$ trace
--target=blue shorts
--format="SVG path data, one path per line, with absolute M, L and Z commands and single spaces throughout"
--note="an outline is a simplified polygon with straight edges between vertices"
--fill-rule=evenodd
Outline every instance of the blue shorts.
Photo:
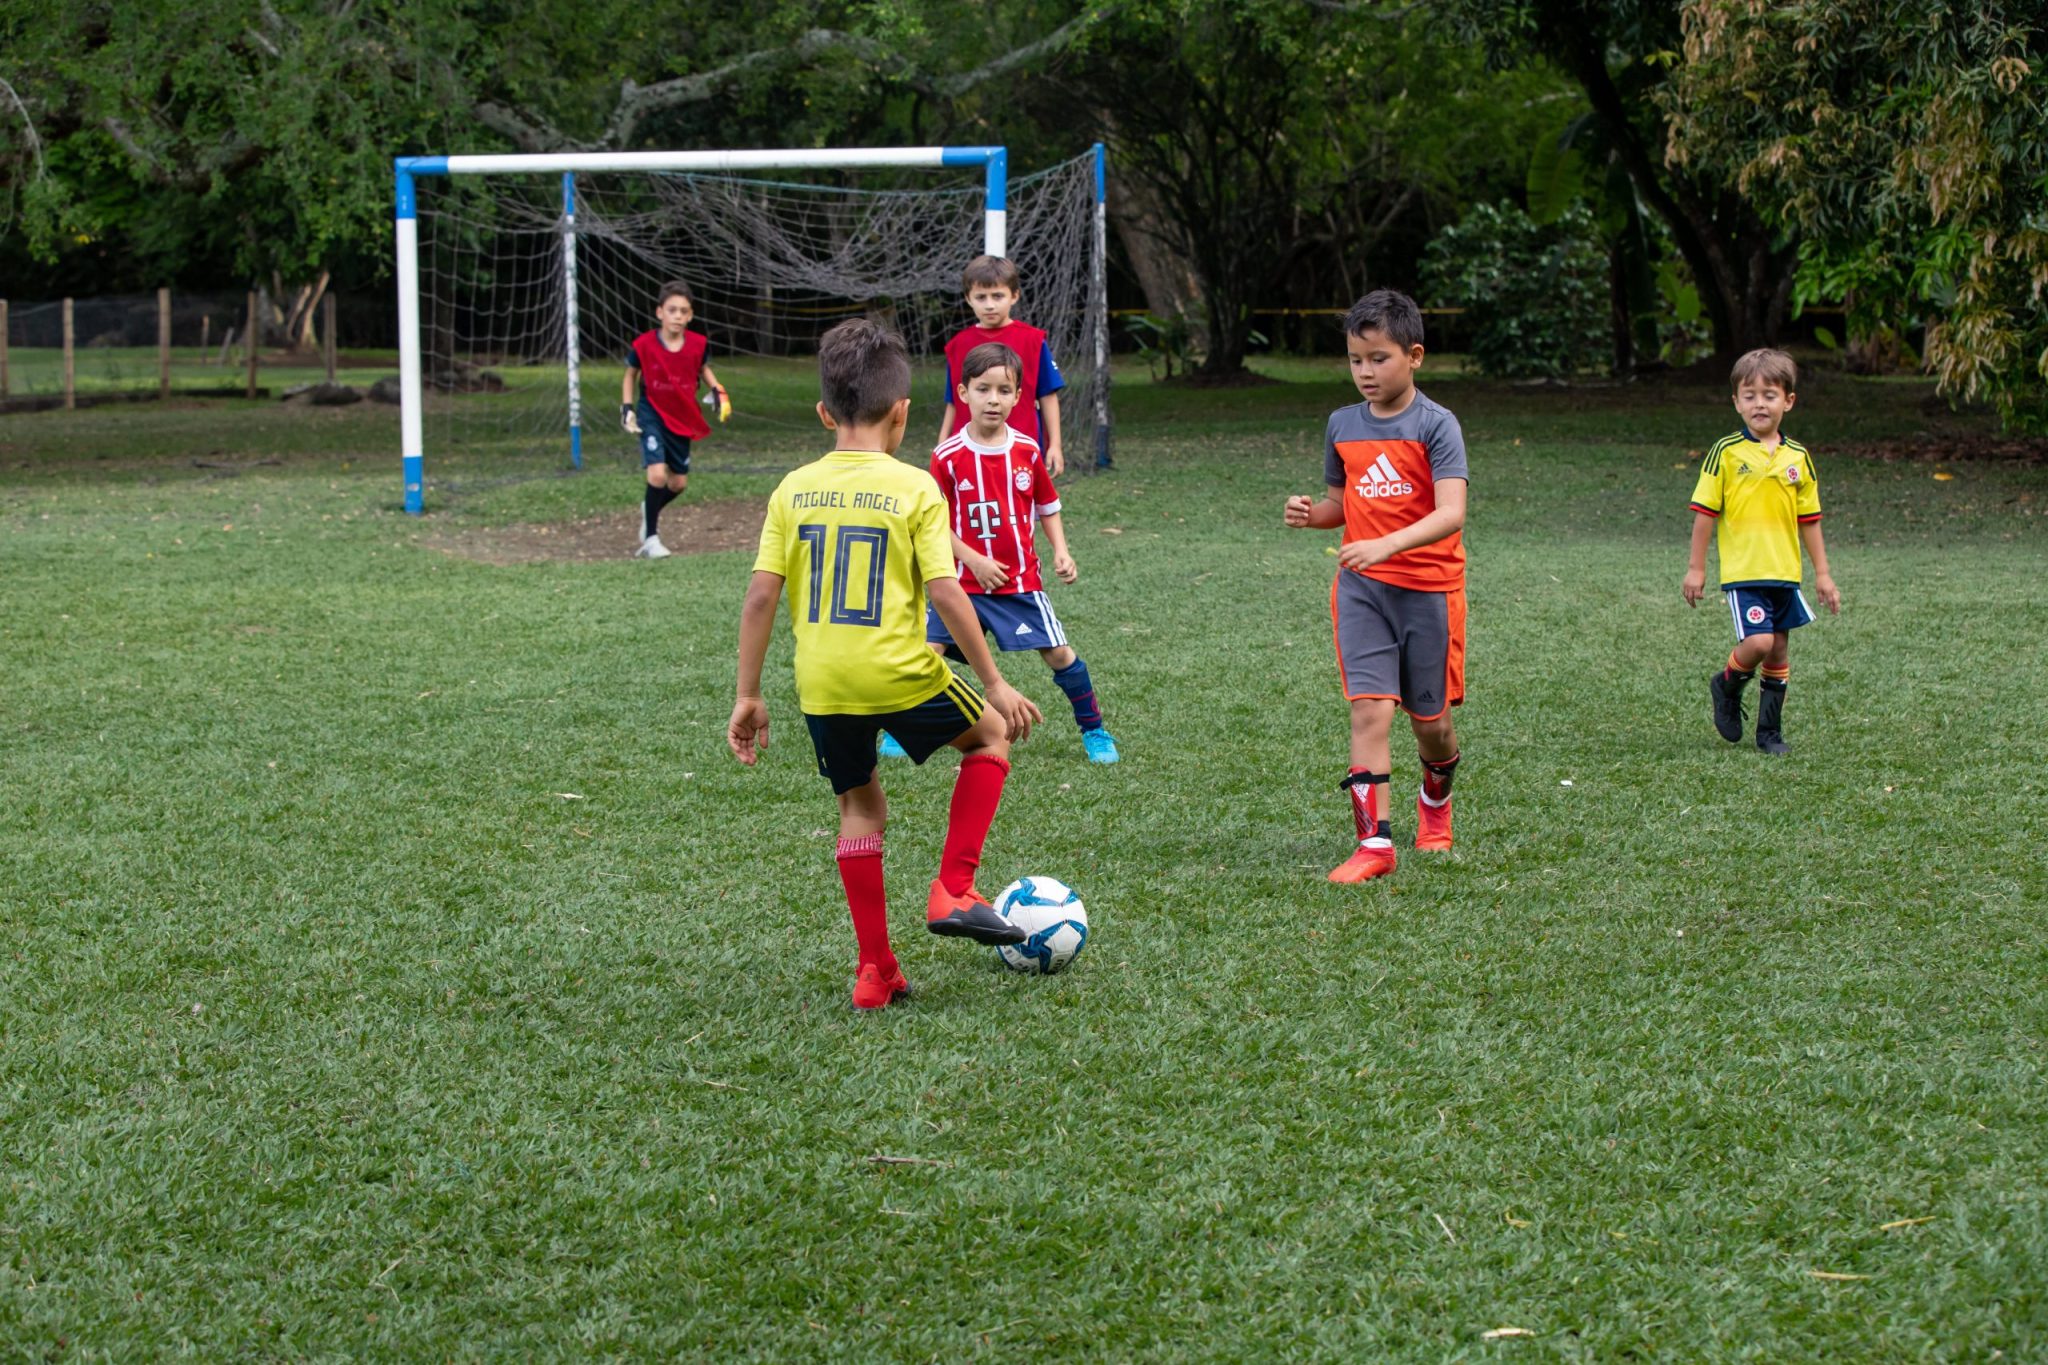
M 1798 587 L 1793 585 L 1745 584 L 1725 588 L 1739 640 L 1758 634 L 1783 633 L 1812 622 L 1815 617 Z
M 993 636 L 999 651 L 1041 650 L 1067 645 L 1067 638 L 1045 593 L 1041 591 L 1003 594 L 968 593 L 984 632 Z M 936 611 L 927 607 L 927 642 L 946 646 L 949 656 L 960 657 L 952 636 Z
M 866 785 L 874 778 L 877 761 L 877 735 L 884 729 L 897 740 L 914 763 L 922 764 L 930 755 L 974 728 L 987 704 L 971 686 L 956 677 L 936 695 L 915 707 L 881 714 L 804 714 L 817 757 L 819 773 L 830 780 L 836 796 Z
M 668 428 L 651 404 L 643 398 L 636 403 L 636 417 L 641 430 L 639 440 L 644 469 L 662 463 L 672 472 L 687 475 L 690 471 L 691 439 L 678 435 Z

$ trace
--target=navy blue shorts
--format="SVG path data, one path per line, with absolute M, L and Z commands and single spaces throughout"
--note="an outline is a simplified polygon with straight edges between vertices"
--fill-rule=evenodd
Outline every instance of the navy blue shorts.
M 636 403 L 636 417 L 641 430 L 639 439 L 644 468 L 650 468 L 659 463 L 665 464 L 671 472 L 686 475 L 690 472 L 691 439 L 675 433 L 667 427 L 651 404 L 643 398 Z
M 1041 650 L 1067 645 L 1067 638 L 1045 592 L 1039 591 L 1000 594 L 978 593 L 968 594 L 984 632 L 993 637 L 999 651 Z M 950 633 L 935 609 L 927 608 L 927 642 L 946 646 L 950 657 L 961 657 Z
M 914 762 L 919 764 L 975 726 L 987 704 L 970 685 L 956 677 L 935 696 L 913 708 L 878 714 L 804 714 L 817 757 L 819 773 L 830 780 L 836 796 L 866 785 L 876 774 L 878 732 L 885 730 L 896 739 Z
M 1747 584 L 1725 588 L 1739 640 L 1758 634 L 1783 633 L 1812 622 L 1816 619 L 1798 587 L 1793 585 Z

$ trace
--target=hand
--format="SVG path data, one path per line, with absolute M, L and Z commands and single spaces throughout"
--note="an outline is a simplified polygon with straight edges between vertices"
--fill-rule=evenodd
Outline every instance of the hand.
M 1841 594 L 1830 574 L 1818 574 L 1816 580 L 1816 593 L 1823 605 L 1827 607 L 1831 614 L 1839 614 L 1841 609 Z
M 732 407 L 726 390 L 721 386 L 713 386 L 718 399 L 717 408 L 717 415 L 721 424 L 727 423 L 732 413 Z
M 991 556 L 977 555 L 967 561 L 968 568 L 984 591 L 997 591 L 1008 583 L 1010 576 L 1000 563 Z
M 1054 478 L 1059 477 L 1064 471 L 1065 464 L 1062 451 L 1058 445 L 1051 445 L 1044 450 L 1045 461 L 1049 475 Z
M 620 406 L 620 417 L 622 430 L 628 434 L 637 436 L 641 434 L 641 429 L 634 406 L 623 402 Z
M 735 757 L 745 766 L 754 766 L 768 747 L 769 713 L 764 699 L 759 697 L 741 697 L 736 700 L 728 726 L 728 744 Z
M 1337 559 L 1342 567 L 1361 572 L 1392 557 L 1393 552 L 1387 546 L 1384 538 L 1348 542 L 1339 548 Z
M 1069 553 L 1061 552 L 1054 556 L 1053 566 L 1055 574 L 1062 583 L 1072 584 L 1078 578 L 1078 567 Z
M 1014 744 L 1026 739 L 1033 725 L 1043 721 L 1043 714 L 1036 705 L 1005 682 L 1000 682 L 988 688 L 987 703 L 997 710 L 1007 723 L 1009 741 Z
M 1283 521 L 1286 526 L 1293 528 L 1303 528 L 1308 526 L 1312 501 L 1307 495 L 1297 495 L 1287 498 L 1283 512 Z
M 1681 589 L 1682 595 L 1689 606 L 1696 607 L 1704 593 L 1705 574 L 1704 568 L 1688 570 L 1683 579 Z

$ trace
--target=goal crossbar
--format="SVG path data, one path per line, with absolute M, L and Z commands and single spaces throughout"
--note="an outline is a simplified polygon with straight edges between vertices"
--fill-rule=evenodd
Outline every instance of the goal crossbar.
M 965 168 L 979 166 L 985 170 L 984 249 L 989 255 L 1006 256 L 1007 156 L 1004 146 L 601 152 L 411 156 L 394 158 L 401 413 L 401 449 L 406 513 L 423 513 L 424 445 L 418 217 L 415 181 L 421 177 L 503 174 L 562 174 L 566 247 L 570 259 L 568 308 L 572 457 L 580 466 L 580 414 L 576 410 L 576 373 L 574 271 L 575 174 L 610 171 L 711 172 L 783 169 L 853 169 L 895 167 Z M 1098 148 L 1098 237 L 1100 241 L 1100 153 Z

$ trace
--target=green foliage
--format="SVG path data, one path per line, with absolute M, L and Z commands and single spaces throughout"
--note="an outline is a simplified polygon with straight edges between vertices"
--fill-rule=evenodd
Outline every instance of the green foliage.
M 1940 0 L 1798 0 L 1761 9 L 1740 0 L 1693 0 L 1684 7 L 1686 59 L 1668 94 L 1674 160 L 1730 180 L 1788 228 L 1802 233 L 1798 297 L 1805 301 L 1842 299 L 1848 307 L 1852 346 L 1874 336 L 1890 347 L 1911 327 L 1926 327 L 1926 363 L 1951 397 L 1990 399 L 2013 427 L 2048 431 L 2048 137 L 2048 35 L 2038 5 L 1991 1 L 1961 10 Z
M 1607 260 L 1600 246 L 1591 212 L 1582 205 L 1569 209 L 1549 225 L 1538 224 L 1514 204 L 1475 205 L 1459 223 L 1445 228 L 1431 243 L 1425 255 L 1423 276 L 1428 297 L 1436 303 L 1466 309 L 1471 358 L 1483 373 L 1500 377 L 1564 377 L 1601 366 L 1608 351 Z

